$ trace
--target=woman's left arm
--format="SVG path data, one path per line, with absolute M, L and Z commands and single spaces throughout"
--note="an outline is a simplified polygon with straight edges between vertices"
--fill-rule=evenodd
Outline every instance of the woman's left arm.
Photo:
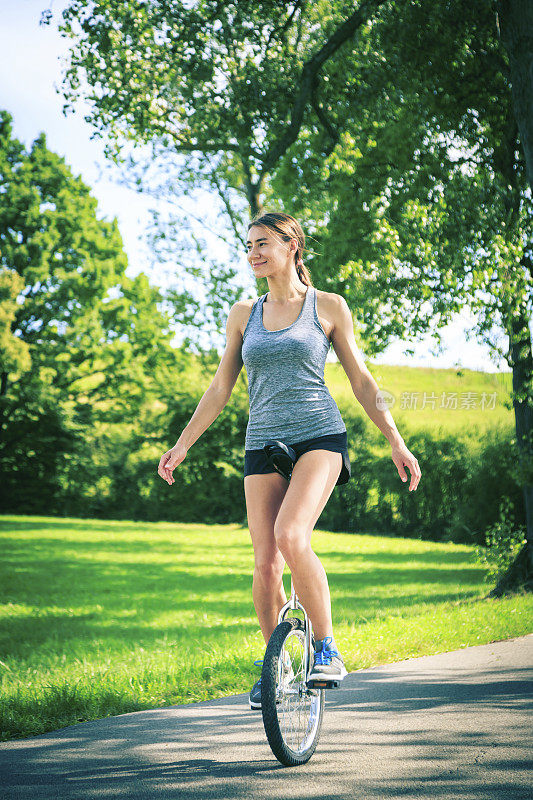
M 421 471 L 417 460 L 407 447 L 398 430 L 376 382 L 366 366 L 355 340 L 351 312 L 344 298 L 340 295 L 332 294 L 332 314 L 334 326 L 331 335 L 333 347 L 349 379 L 355 396 L 371 419 L 391 444 L 391 457 L 403 482 L 407 480 L 406 467 L 410 470 L 411 476 L 409 491 L 416 490 L 421 476 Z

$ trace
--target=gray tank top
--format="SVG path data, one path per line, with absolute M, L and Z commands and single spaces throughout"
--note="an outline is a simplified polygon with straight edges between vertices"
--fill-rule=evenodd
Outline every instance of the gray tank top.
M 324 367 L 330 343 L 319 321 L 316 305 L 316 288 L 308 286 L 301 312 L 293 324 L 276 331 L 268 331 L 263 324 L 263 304 L 267 294 L 263 295 L 254 303 L 243 335 L 242 358 L 248 376 L 249 414 L 245 440 L 245 450 L 262 448 L 268 439 L 280 439 L 289 444 L 332 433 L 341 433 L 347 430 L 339 410 L 324 381 Z

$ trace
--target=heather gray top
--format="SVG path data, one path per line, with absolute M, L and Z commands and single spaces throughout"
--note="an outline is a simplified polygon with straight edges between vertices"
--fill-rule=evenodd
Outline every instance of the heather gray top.
M 301 312 L 293 324 L 276 331 L 268 331 L 263 325 L 263 303 L 268 293 L 262 296 L 254 303 L 243 335 L 242 358 L 248 377 L 248 389 L 250 408 L 245 441 L 245 450 L 261 448 L 269 438 L 280 439 L 289 444 L 332 433 L 341 433 L 347 430 L 339 410 L 324 381 L 324 367 L 330 343 L 319 321 L 316 305 L 316 288 L 308 287 Z

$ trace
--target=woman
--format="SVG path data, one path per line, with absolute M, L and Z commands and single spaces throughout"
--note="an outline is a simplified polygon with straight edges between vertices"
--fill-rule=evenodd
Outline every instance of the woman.
M 247 371 L 250 409 L 245 441 L 244 486 L 248 521 L 255 561 L 252 590 L 254 605 L 266 644 L 276 626 L 279 610 L 287 601 L 282 581 L 285 562 L 289 565 L 297 595 L 309 614 L 315 634 L 315 657 L 310 677 L 343 678 L 347 673 L 333 637 L 330 596 L 326 573 L 311 545 L 311 533 L 335 486 L 347 482 L 351 475 L 346 428 L 336 404 L 324 382 L 324 364 L 331 343 L 346 373 L 357 399 L 391 444 L 391 456 L 403 481 L 407 480 L 405 466 L 411 471 L 410 491 L 416 490 L 421 474 L 418 462 L 406 446 L 387 408 L 383 408 L 377 385 L 365 365 L 355 342 L 351 313 L 343 296 L 315 289 L 302 259 L 306 238 L 298 221 L 289 215 L 275 212 L 257 215 L 248 227 L 247 253 L 255 278 L 266 278 L 270 291 L 256 300 L 239 301 L 232 306 L 228 315 L 226 348 L 212 382 L 175 446 L 162 456 L 157 473 L 171 485 L 174 481 L 172 472 L 184 459 L 188 450 L 226 405 L 244 362 Z M 298 456 L 289 482 L 270 466 L 261 448 L 268 439 L 279 439 L 292 446 Z M 259 679 L 250 691 L 250 707 L 261 708 L 261 683 Z

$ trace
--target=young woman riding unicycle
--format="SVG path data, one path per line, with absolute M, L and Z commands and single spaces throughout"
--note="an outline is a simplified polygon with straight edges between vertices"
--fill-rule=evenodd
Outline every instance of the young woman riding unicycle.
M 269 290 L 256 300 L 239 300 L 230 309 L 226 326 L 227 344 L 215 376 L 175 446 L 161 457 L 157 473 L 171 485 L 174 481 L 173 471 L 184 459 L 188 450 L 225 407 L 244 363 L 248 377 L 249 417 L 245 438 L 244 485 L 248 522 L 255 560 L 252 588 L 253 602 L 266 645 L 278 623 L 278 614 L 288 600 L 281 580 L 286 562 L 289 567 L 296 593 L 311 620 L 314 633 L 314 661 L 308 678 L 329 681 L 336 686 L 347 675 L 343 659 L 334 637 L 329 588 L 325 569 L 311 546 L 312 531 L 335 486 L 345 484 L 351 476 L 346 427 L 339 410 L 324 381 L 324 365 L 331 345 L 346 372 L 356 399 L 391 444 L 391 457 L 403 481 L 407 481 L 406 466 L 411 473 L 409 491 L 415 490 L 422 475 L 416 458 L 407 448 L 356 345 L 350 309 L 342 295 L 316 289 L 303 262 L 305 235 L 299 222 L 288 214 L 274 212 L 257 215 L 248 226 L 247 257 L 256 279 L 266 278 Z M 263 447 L 272 439 L 290 446 L 296 457 L 290 481 L 274 468 Z M 261 679 L 253 685 L 249 700 L 252 709 L 261 709 Z

